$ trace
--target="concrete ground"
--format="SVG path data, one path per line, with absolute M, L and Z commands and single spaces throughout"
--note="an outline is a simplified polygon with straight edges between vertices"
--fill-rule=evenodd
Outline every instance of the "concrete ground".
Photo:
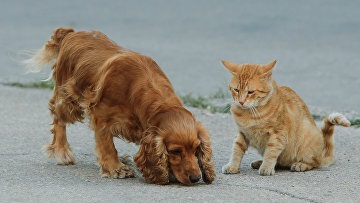
M 130 179 L 108 179 L 100 177 L 94 150 L 93 132 L 88 129 L 87 124 L 78 124 L 68 127 L 68 139 L 76 157 L 76 165 L 68 166 L 56 165 L 54 159 L 46 158 L 40 147 L 51 143 L 51 136 L 49 130 L 50 117 L 47 107 L 47 102 L 52 92 L 48 90 L 24 89 L 0 86 L 0 110 L 1 114 L 0 131 L 0 202 L 7 202 L 171 202 L 295 202 L 358 202 L 360 198 L 360 180 L 359 175 L 360 155 L 360 129 L 354 128 L 337 128 L 335 134 L 336 151 L 335 156 L 335 163 L 329 167 L 298 173 L 286 171 L 277 171 L 275 175 L 270 177 L 265 177 L 258 175 L 257 171 L 250 168 L 251 161 L 260 158 L 254 150 L 249 150 L 243 160 L 240 173 L 233 175 L 225 175 L 221 173 L 221 168 L 228 160 L 236 128 L 230 114 L 212 114 L 206 111 L 190 108 L 195 115 L 210 131 L 217 177 L 213 184 L 208 185 L 201 183 L 189 187 L 178 184 L 160 186 L 146 183 L 141 176 Z M 128 154 L 132 156 L 137 152 L 137 146 L 116 139 L 116 146 L 120 154 Z

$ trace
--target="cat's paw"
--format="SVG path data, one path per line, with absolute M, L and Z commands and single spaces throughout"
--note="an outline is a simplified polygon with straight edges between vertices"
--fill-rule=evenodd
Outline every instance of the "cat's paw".
M 239 173 L 239 168 L 241 167 L 237 166 L 232 165 L 234 164 L 229 163 L 227 164 L 226 165 L 222 167 L 222 173 L 225 174 L 234 174 Z
M 265 176 L 270 176 L 275 174 L 275 170 L 274 167 L 270 167 L 264 166 L 263 163 L 260 167 L 259 172 L 260 175 Z
M 312 170 L 310 169 L 314 168 L 310 165 L 305 163 L 299 162 L 295 162 L 297 163 L 292 164 L 290 170 L 293 172 L 303 172 L 308 170 Z

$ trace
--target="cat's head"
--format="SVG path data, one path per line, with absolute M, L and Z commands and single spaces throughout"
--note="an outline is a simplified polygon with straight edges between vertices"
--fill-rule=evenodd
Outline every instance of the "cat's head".
M 268 64 L 264 65 L 258 64 L 238 64 L 226 61 L 221 61 L 224 65 L 230 72 L 233 76 L 229 84 L 229 88 L 232 94 L 234 100 L 234 104 L 238 106 L 243 109 L 250 109 L 263 106 L 268 102 L 272 95 L 273 91 L 273 87 L 272 70 L 276 63 L 276 59 Z

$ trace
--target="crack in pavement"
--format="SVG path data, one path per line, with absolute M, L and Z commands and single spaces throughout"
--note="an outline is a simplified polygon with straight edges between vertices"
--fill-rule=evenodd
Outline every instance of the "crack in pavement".
M 0 153 L 0 156 L 13 156 L 24 155 L 37 154 L 35 153 Z
M 317 203 L 318 201 L 309 198 L 298 196 L 289 192 L 287 192 L 276 189 L 266 187 L 256 186 L 243 185 L 233 184 L 225 184 L 223 185 L 232 186 L 238 186 L 247 188 L 252 189 L 260 190 L 264 190 L 276 193 L 281 195 L 285 195 L 295 199 L 302 200 L 313 203 Z

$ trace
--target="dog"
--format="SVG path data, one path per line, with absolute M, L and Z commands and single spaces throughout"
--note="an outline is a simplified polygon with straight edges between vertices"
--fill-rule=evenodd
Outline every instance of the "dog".
M 191 112 L 184 108 L 182 102 L 176 94 L 169 80 L 154 60 L 147 56 L 125 49 L 109 39 L 106 35 L 98 31 L 76 31 L 72 28 L 60 28 L 54 30 L 50 40 L 33 56 L 25 62 L 31 69 L 41 71 L 47 64 L 52 65 L 52 78 L 54 82 L 53 96 L 49 101 L 49 109 L 53 120 L 51 132 L 54 140 L 45 149 L 49 157 L 56 158 L 58 164 L 67 165 L 75 163 L 73 154 L 66 137 L 66 125 L 88 118 L 92 129 L 95 133 L 97 160 L 100 166 L 100 172 L 102 177 L 121 178 L 134 177 L 134 169 L 120 161 L 113 140 L 115 136 L 140 145 L 138 152 L 134 156 L 135 164 L 146 180 L 155 184 L 168 184 L 173 177 L 182 184 L 189 185 L 197 182 L 202 178 L 205 183 L 211 184 L 215 177 L 211 145 L 208 131 L 195 118 Z

